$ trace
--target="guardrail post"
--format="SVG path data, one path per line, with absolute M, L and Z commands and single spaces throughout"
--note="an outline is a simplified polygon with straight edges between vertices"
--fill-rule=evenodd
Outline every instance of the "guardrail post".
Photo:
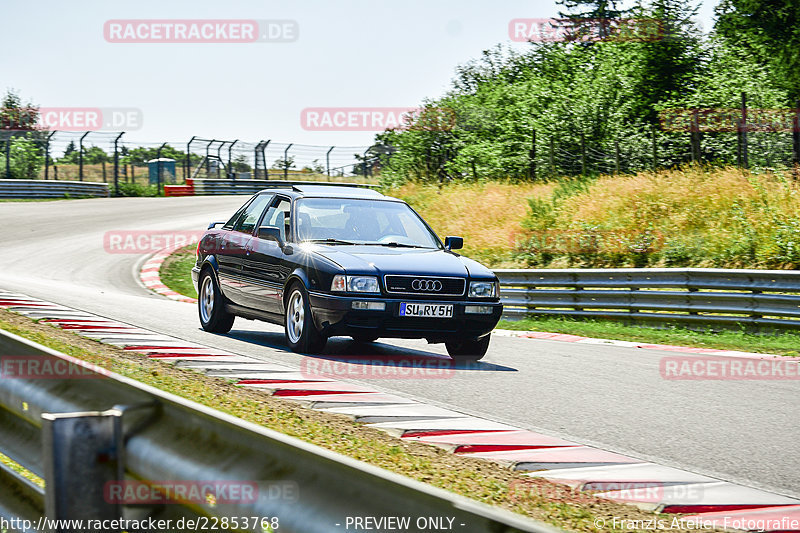
M 107 483 L 124 482 L 122 449 L 121 410 L 112 409 L 103 412 L 55 413 L 42 413 L 42 438 L 44 449 L 44 468 L 46 488 L 45 503 L 45 515 L 52 520 L 90 519 L 95 520 L 112 520 L 121 518 L 121 505 L 110 498 Z M 51 529 L 55 533 L 67 533 L 70 529 L 56 527 Z

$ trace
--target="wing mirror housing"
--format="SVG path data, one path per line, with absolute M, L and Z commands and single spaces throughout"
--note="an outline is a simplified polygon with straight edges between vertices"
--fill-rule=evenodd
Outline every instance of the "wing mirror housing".
M 463 248 L 463 238 L 458 236 L 446 236 L 444 244 L 445 250 L 452 250 L 459 249 Z
M 280 233 L 279 229 L 275 227 L 260 227 L 257 234 L 258 238 L 266 240 L 272 240 L 278 243 L 279 246 L 283 247 L 283 242 Z
M 208 225 L 207 229 L 209 230 L 214 228 L 216 225 L 220 224 L 224 224 L 224 222 L 218 221 L 216 222 L 212 222 Z

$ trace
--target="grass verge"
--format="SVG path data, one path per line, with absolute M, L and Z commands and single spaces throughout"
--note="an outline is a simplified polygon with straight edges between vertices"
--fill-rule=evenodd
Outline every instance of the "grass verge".
M 620 526 L 617 531 L 640 531 L 621 524 L 620 520 L 650 520 L 658 516 L 631 506 L 615 503 L 542 480 L 531 480 L 496 463 L 455 455 L 445 450 L 415 442 L 402 441 L 373 428 L 356 423 L 346 416 L 316 411 L 253 389 L 238 387 L 226 380 L 207 376 L 112 346 L 102 344 L 4 310 L 0 310 L 0 328 L 125 376 L 249 421 L 354 458 L 473 499 L 550 523 L 571 531 L 596 532 L 595 520 Z M 673 531 L 695 531 L 677 526 Z
M 543 317 L 525 319 L 518 321 L 502 320 L 497 327 L 502 329 L 561 333 L 614 340 L 637 341 L 650 344 L 668 344 L 681 346 L 776 354 L 791 356 L 800 356 L 800 335 L 793 333 L 777 334 L 773 335 L 748 333 L 743 331 L 693 331 L 676 325 L 665 329 L 592 320 L 575 320 L 564 318 Z
M 166 258 L 159 269 L 159 275 L 162 282 L 171 289 L 185 296 L 196 298 L 197 294 L 191 278 L 191 270 L 195 263 L 195 246 L 191 245 L 178 250 Z

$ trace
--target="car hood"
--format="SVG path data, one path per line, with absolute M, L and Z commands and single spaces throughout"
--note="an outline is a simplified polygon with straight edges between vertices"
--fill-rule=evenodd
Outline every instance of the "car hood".
M 314 248 L 314 252 L 338 264 L 349 273 L 382 275 L 387 274 L 400 274 L 434 276 L 464 276 L 492 277 L 493 273 L 478 263 L 453 253 L 441 250 L 381 247 L 383 246 L 356 245 L 354 246 L 321 246 Z

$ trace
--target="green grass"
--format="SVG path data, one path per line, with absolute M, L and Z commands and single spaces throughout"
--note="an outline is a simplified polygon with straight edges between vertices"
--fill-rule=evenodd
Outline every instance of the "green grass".
M 562 333 L 614 340 L 637 341 L 650 344 L 666 344 L 706 348 L 777 354 L 789 356 L 800 356 L 800 334 L 793 333 L 773 334 L 757 334 L 740 331 L 695 331 L 677 326 L 661 329 L 602 321 L 588 320 L 574 320 L 566 318 L 543 317 L 512 321 L 502 320 L 497 327 L 502 329 Z
M 171 289 L 183 295 L 196 298 L 197 296 L 191 277 L 191 270 L 195 263 L 195 246 L 191 245 L 178 250 L 167 258 L 162 265 L 159 272 L 162 282 Z

